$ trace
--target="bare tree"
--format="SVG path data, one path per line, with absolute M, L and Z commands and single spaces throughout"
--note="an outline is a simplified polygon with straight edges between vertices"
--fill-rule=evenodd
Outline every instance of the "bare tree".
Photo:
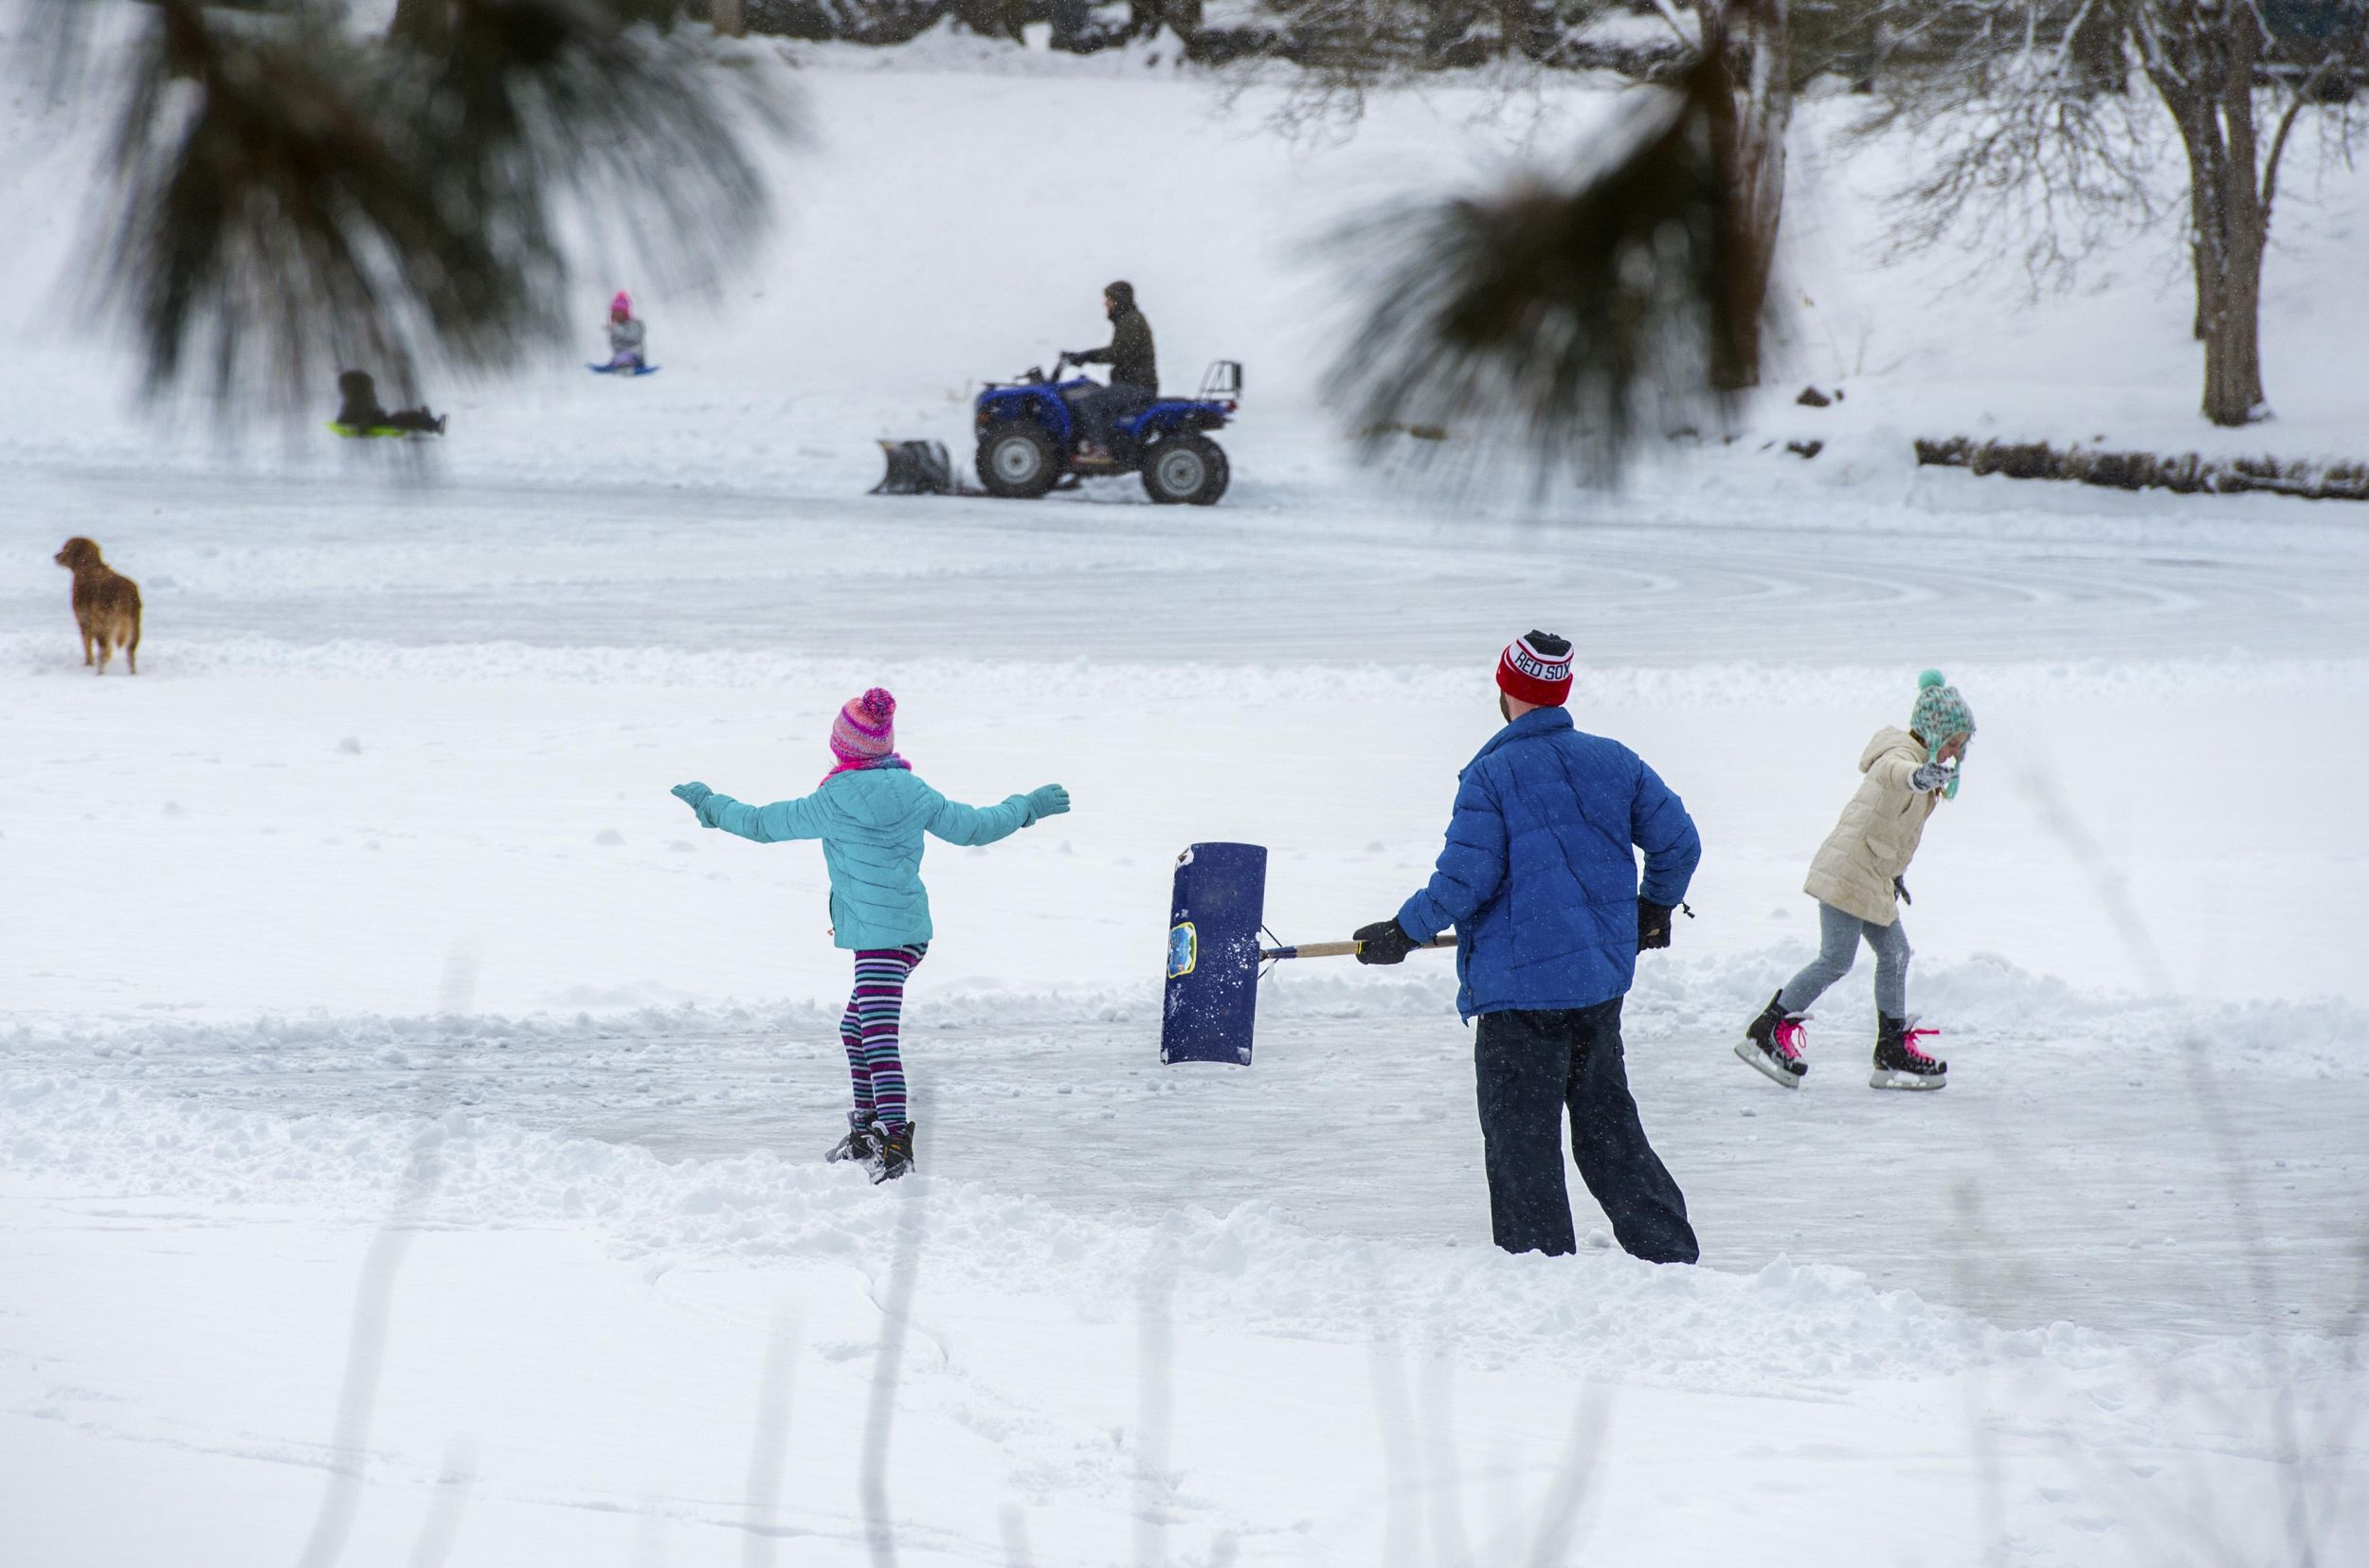
M 2280 169 L 2296 118 L 2342 58 L 2332 49 L 2283 88 L 2287 99 L 2265 148 L 2255 123 L 2260 78 L 2274 50 L 2256 0 L 2154 0 L 2131 6 L 2128 27 L 2143 69 L 2179 128 L 2190 169 L 2190 216 L 2197 306 L 2195 331 L 2205 346 L 2203 410 L 2216 424 L 2242 424 L 2265 411 L 2259 352 L 2259 317 L 2263 261 Z
M 2188 168 L 2186 210 L 2196 294 L 2194 332 L 2204 347 L 2203 413 L 2215 424 L 2239 426 L 2267 413 L 2259 353 L 2259 306 L 2271 212 L 2292 132 L 2306 108 L 2326 101 L 2341 114 L 2365 62 L 2360 10 L 2349 28 L 2273 30 L 2260 0 L 1917 0 L 1885 81 L 1889 101 L 1870 129 L 1907 119 L 1938 148 L 1928 170 L 1901 192 L 1902 242 L 1913 248 L 1980 227 L 2020 245 L 2036 278 L 2063 278 L 2107 235 L 2160 216 L 2151 180 L 2161 123 L 2126 86 L 2135 72 L 2176 128 Z
M 692 35 L 637 30 L 632 23 L 671 15 L 676 0 L 401 0 L 386 37 L 354 32 L 337 0 L 292 0 L 233 9 L 193 0 L 152 0 L 130 58 L 110 172 L 82 268 L 99 306 L 136 323 L 150 392 L 204 384 L 228 417 L 258 394 L 292 406 L 315 395 L 339 365 L 372 364 L 410 395 L 424 356 L 475 369 L 501 367 L 569 330 L 575 248 L 561 231 L 581 223 L 672 284 L 706 285 L 767 222 L 767 191 L 747 143 L 790 128 L 781 91 L 757 73 L 723 70 Z M 51 0 L 46 68 L 66 80 L 86 63 L 81 4 Z

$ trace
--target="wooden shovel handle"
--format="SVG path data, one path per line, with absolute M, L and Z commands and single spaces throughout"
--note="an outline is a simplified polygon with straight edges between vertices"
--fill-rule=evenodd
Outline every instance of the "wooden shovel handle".
M 1362 944 L 1354 940 L 1309 944 L 1261 949 L 1261 959 L 1276 960 L 1299 958 L 1353 957 L 1360 951 Z M 1453 932 L 1436 937 L 1428 943 L 1420 944 L 1419 947 L 1438 948 L 1455 946 L 1456 939 Z

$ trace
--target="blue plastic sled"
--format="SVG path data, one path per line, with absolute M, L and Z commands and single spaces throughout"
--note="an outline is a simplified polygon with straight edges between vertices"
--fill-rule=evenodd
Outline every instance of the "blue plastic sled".
M 1355 956 L 1361 945 L 1353 940 L 1292 946 L 1261 946 L 1267 850 L 1253 844 L 1213 842 L 1191 845 L 1180 857 L 1174 878 L 1166 960 L 1161 1054 L 1162 1062 L 1210 1061 L 1247 1066 L 1252 1062 L 1257 984 L 1261 962 L 1301 958 Z M 1453 946 L 1454 935 L 1442 935 L 1428 946 Z
M 656 373 L 661 367 L 647 365 L 635 368 L 630 370 L 613 369 L 607 365 L 588 363 L 587 369 L 597 374 L 628 374 L 632 376 L 642 376 Z

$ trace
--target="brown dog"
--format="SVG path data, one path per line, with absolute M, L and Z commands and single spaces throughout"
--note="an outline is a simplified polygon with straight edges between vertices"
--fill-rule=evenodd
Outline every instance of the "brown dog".
M 78 536 L 68 540 L 53 559 L 73 573 L 71 604 L 82 640 L 86 665 L 96 664 L 97 673 L 103 674 L 115 647 L 122 647 L 130 673 L 136 676 L 136 652 L 140 640 L 142 605 L 136 584 L 107 567 L 95 541 Z

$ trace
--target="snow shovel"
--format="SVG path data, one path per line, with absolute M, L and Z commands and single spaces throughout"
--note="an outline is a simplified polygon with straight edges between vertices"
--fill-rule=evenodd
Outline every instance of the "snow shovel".
M 896 441 L 879 440 L 887 466 L 883 478 L 868 494 L 899 496 L 952 494 L 956 489 L 948 448 L 941 442 L 922 440 Z
M 1216 841 L 1192 845 L 1180 856 L 1174 878 L 1166 978 L 1161 1053 L 1162 1062 L 1214 1061 L 1246 1066 L 1251 1063 L 1257 982 L 1262 963 L 1302 958 L 1354 956 L 1362 946 L 1354 940 L 1293 946 L 1262 946 L 1264 891 L 1267 853 L 1263 846 Z M 1456 937 L 1444 934 L 1426 946 L 1453 946 Z

